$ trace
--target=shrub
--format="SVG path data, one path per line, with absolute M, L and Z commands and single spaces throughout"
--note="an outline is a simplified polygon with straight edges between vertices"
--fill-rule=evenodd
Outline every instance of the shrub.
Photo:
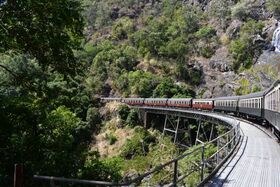
M 250 83 L 247 79 L 243 78 L 239 80 L 239 82 L 241 85 L 240 87 L 235 90 L 237 96 L 238 95 L 245 95 L 250 93 L 251 92 L 250 87 Z
M 120 18 L 113 26 L 112 30 L 113 34 L 112 34 L 114 39 L 115 38 L 119 40 L 127 39 L 129 34 L 131 34 L 135 29 L 135 27 L 132 20 L 127 17 L 122 17 L 124 18 Z
M 120 105 L 118 109 L 118 114 L 120 118 L 122 121 L 126 121 L 127 118 L 130 112 L 130 108 L 126 105 Z
M 215 46 L 213 46 L 213 41 L 214 39 L 216 44 L 216 30 L 211 26 L 205 26 L 201 28 L 195 33 L 195 37 L 199 40 L 198 44 L 198 48 L 197 53 L 203 56 L 203 57 L 210 58 L 215 52 Z
M 122 74 L 114 83 L 116 87 L 120 92 L 125 93 L 128 95 L 136 95 L 140 97 L 150 97 L 152 94 L 153 89 L 155 88 L 158 83 L 158 77 L 149 72 L 145 72 L 141 70 L 131 72 Z
M 94 108 L 92 107 L 87 110 L 87 114 L 86 119 L 89 125 L 92 127 L 96 126 L 96 125 L 101 123 L 101 119 L 100 114 L 98 108 Z
M 133 126 L 134 126 L 138 125 L 136 124 L 139 123 L 138 113 L 136 109 L 131 109 L 128 115 L 126 120 L 126 124 Z
M 230 43 L 229 49 L 232 54 L 234 59 L 233 68 L 236 72 L 239 68 L 244 68 L 249 69 L 253 64 L 253 60 L 258 51 L 262 49 L 252 42 L 254 42 L 253 38 L 254 39 L 259 33 L 260 35 L 264 26 L 262 22 L 257 22 L 253 20 L 249 20 L 241 27 L 240 36 L 238 39 L 234 40 Z
M 177 95 L 184 95 L 184 97 L 191 97 L 193 94 L 191 90 L 187 87 L 184 85 L 176 85 L 172 79 L 170 78 L 163 78 L 161 81 L 154 90 L 153 93 L 153 97 L 156 97 L 169 98 L 173 97 Z
M 84 165 L 83 169 L 79 172 L 79 178 L 106 181 L 112 181 L 117 182 L 121 180 L 122 178 L 121 171 L 123 164 L 124 160 L 122 158 L 118 157 L 109 158 L 101 160 L 99 158 L 99 154 L 96 152 L 90 152 Z
M 134 136 L 130 139 L 128 139 L 126 143 L 123 147 L 121 151 L 121 155 L 126 158 L 129 159 L 130 159 L 137 155 L 139 156 L 141 155 L 145 155 L 148 153 L 149 149 L 149 144 L 154 143 L 156 138 L 151 135 L 147 130 L 142 127 L 138 127 L 140 126 L 136 127 L 135 126 L 134 132 L 135 132 Z

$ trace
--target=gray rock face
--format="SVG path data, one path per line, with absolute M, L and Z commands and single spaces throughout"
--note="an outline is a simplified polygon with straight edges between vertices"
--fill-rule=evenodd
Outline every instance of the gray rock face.
M 265 52 L 264 50 L 258 59 L 257 64 L 261 65 L 264 64 L 269 64 L 276 65 L 280 63 L 280 54 L 273 51 L 270 51 L 266 50 Z
M 242 22 L 239 20 L 233 20 L 229 26 L 226 31 L 226 34 L 230 37 L 228 38 L 232 39 L 236 38 L 239 32 L 242 25 Z
M 231 57 L 227 48 L 226 47 L 222 47 L 222 48 L 217 49 L 215 55 L 212 56 L 209 63 L 210 68 L 211 68 L 217 71 L 224 72 L 232 71 L 231 64 L 232 66 L 232 61 L 233 61 Z
M 209 98 L 223 96 L 230 96 L 234 94 L 235 86 L 235 80 L 236 76 L 234 72 L 231 69 L 229 65 L 232 61 L 232 59 L 228 52 L 228 51 L 225 47 L 221 47 L 223 48 L 218 49 L 216 53 L 211 59 L 207 59 L 199 60 L 198 61 L 201 65 L 202 73 L 203 71 L 202 78 L 202 82 L 197 89 L 197 93 L 198 97 L 205 98 Z
M 278 20 L 277 22 L 277 20 L 272 18 L 273 19 L 271 19 L 266 23 L 264 28 L 263 29 L 262 36 L 268 40 L 271 41 L 272 39 L 273 34 L 277 27 Z

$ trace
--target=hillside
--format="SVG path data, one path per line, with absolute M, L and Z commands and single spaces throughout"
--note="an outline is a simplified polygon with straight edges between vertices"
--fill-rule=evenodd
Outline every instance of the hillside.
M 203 1 L 132 0 L 126 1 L 108 0 L 104 1 L 84 1 L 87 8 L 85 12 L 87 23 L 86 31 L 87 39 L 85 46 L 87 59 L 91 66 L 87 81 L 88 85 L 97 95 L 114 96 L 165 97 L 178 97 L 193 96 L 205 98 L 228 95 L 239 95 L 243 93 L 249 93 L 267 88 L 279 73 L 271 71 L 270 58 L 264 58 L 262 54 L 264 50 L 271 55 L 275 54 L 266 50 L 272 49 L 271 42 L 273 33 L 277 26 L 277 20 L 279 12 L 279 4 L 277 0 L 259 1 L 243 0 L 239 2 L 226 0 L 218 1 L 213 0 Z M 258 65 L 261 57 L 262 64 Z M 249 86 L 244 85 L 244 80 Z M 245 86 L 247 90 L 242 90 Z
M 241 95 L 265 89 L 279 77 L 279 55 L 271 44 L 273 34 L 280 18 L 280 0 L 119 0 L 69 0 L 57 1 L 35 0 L 17 2 L 0 0 L 0 122 L 0 186 L 12 186 L 15 163 L 24 165 L 25 186 L 43 186 L 33 179 L 33 175 L 43 175 L 70 178 L 113 181 L 130 179 L 182 153 L 169 137 L 161 137 L 162 129 L 155 127 L 157 117 L 151 129 L 143 128 L 136 111 L 123 104 L 114 102 L 106 105 L 100 102 L 100 96 L 127 97 L 173 97 L 184 98 L 188 97 L 207 98 L 219 96 Z M 188 146 L 193 146 L 197 121 L 189 122 L 188 132 L 183 135 Z M 216 136 L 227 129 L 218 126 L 213 132 Z M 166 172 L 162 172 L 150 179 L 156 183 Z M 205 122 L 206 133 L 212 132 L 210 124 Z M 196 181 L 187 181 L 194 185 Z M 203 141 L 204 135 L 198 138 Z M 196 180 L 199 174 L 191 179 Z

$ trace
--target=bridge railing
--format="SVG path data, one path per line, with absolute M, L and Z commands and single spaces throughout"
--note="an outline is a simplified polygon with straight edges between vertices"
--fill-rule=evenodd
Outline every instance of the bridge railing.
M 63 184 L 76 184 L 87 185 L 110 186 L 126 186 L 133 185 L 155 186 L 157 185 L 174 186 L 186 184 L 192 184 L 201 186 L 207 182 L 225 162 L 233 152 L 240 142 L 241 136 L 240 123 L 235 122 L 230 130 L 216 138 L 208 142 L 204 142 L 197 140 L 200 144 L 182 154 L 182 155 L 168 162 L 158 166 L 151 170 L 135 178 L 128 181 L 115 182 L 111 182 L 88 180 L 71 179 L 59 177 L 45 176 L 34 175 L 34 179 L 38 182 L 48 182 L 51 187 L 54 187 L 56 183 Z

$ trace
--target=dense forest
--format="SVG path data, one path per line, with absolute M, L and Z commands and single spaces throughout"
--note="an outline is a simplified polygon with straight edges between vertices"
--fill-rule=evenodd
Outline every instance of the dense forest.
M 32 186 L 31 175 L 36 174 L 100 180 L 120 180 L 125 174 L 132 173 L 131 168 L 139 168 L 138 172 L 145 172 L 148 168 L 149 158 L 155 158 L 155 165 L 167 160 L 178 154 L 178 150 L 168 138 L 159 137 L 158 130 L 146 130 L 140 127 L 136 112 L 116 103 L 104 107 L 98 99 L 102 96 L 145 97 L 211 97 L 208 91 L 218 89 L 217 94 L 243 94 L 258 91 L 269 85 L 279 75 L 273 66 L 265 65 L 260 68 L 255 66 L 264 49 L 269 47 L 276 20 L 280 18 L 280 1 L 276 0 L 259 1 L 241 0 L 207 0 L 203 1 L 163 0 L 49 0 L 11 1 L 0 1 L 0 122 L 0 186 L 8 186 L 12 184 L 14 163 L 22 163 L 25 168 L 27 186 Z M 96 143 L 101 133 L 107 146 L 116 145 L 117 150 L 107 153 L 101 152 Z M 227 51 L 222 64 L 216 64 L 208 71 L 214 58 L 221 58 L 225 55 L 222 51 Z M 210 88 L 204 85 L 215 81 L 215 86 Z M 230 82 L 235 85 L 230 91 L 226 89 Z M 261 84 L 263 79 L 269 80 L 266 85 Z M 169 145 L 170 149 L 165 149 L 162 144 Z M 141 141 L 146 149 L 143 154 Z M 213 78 L 209 81 L 207 72 Z M 218 77 L 222 74 L 230 77 Z M 217 66 L 219 70 L 214 72 Z M 129 135 L 129 141 L 125 140 Z

